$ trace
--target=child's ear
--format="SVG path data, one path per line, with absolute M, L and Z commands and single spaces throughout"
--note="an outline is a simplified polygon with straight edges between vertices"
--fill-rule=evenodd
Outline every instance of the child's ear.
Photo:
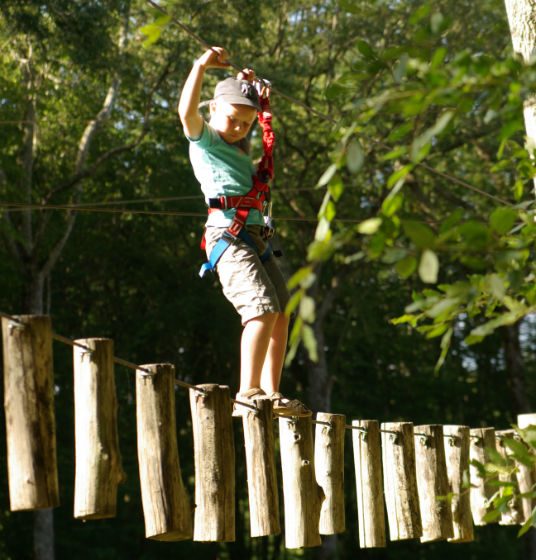
M 216 110 L 216 106 L 217 104 L 215 100 L 211 100 L 209 104 L 209 108 L 211 116 Z

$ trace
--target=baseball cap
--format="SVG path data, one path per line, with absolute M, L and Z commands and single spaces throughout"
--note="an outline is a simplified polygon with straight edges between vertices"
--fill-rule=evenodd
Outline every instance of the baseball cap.
M 258 111 L 261 111 L 261 108 L 258 94 L 254 85 L 246 80 L 239 80 L 231 77 L 219 82 L 216 86 L 214 94 L 214 99 L 216 100 L 220 99 L 228 103 L 233 104 L 247 105 L 253 107 Z

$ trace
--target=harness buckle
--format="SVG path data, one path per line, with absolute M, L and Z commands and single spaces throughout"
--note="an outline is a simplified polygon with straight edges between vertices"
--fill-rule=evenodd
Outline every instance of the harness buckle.
M 228 229 L 224 231 L 222 235 L 222 239 L 224 239 L 232 243 L 236 242 L 237 238 L 237 235 L 236 235 L 229 230 L 231 229 Z

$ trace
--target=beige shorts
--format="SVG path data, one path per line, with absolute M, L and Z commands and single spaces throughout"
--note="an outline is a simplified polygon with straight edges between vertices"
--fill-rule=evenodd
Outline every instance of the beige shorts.
M 285 281 L 273 255 L 266 262 L 262 263 L 258 252 L 243 240 L 239 239 L 228 247 L 221 257 L 216 268 L 225 296 L 233 305 L 240 315 L 243 324 L 252 319 L 268 313 L 284 311 L 289 299 L 289 294 Z M 205 234 L 207 259 L 211 251 L 226 229 L 218 227 L 207 227 Z M 262 254 L 267 245 L 261 236 L 261 226 L 248 226 L 247 229 Z

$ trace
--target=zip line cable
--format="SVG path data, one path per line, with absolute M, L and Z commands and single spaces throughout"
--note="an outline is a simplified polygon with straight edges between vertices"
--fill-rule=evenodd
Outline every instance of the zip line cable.
M 30 205 L 22 203 L 12 203 L 4 201 L 0 201 L 0 208 L 8 212 L 22 212 L 28 210 L 36 210 L 40 211 L 57 210 L 91 213 L 124 214 L 147 215 L 161 216 L 206 218 L 206 212 L 195 212 L 156 210 L 141 210 L 125 208 L 108 208 L 87 206 L 69 205 L 37 205 Z M 318 217 L 275 216 L 274 219 L 281 222 L 306 222 L 315 223 L 318 221 Z M 364 220 L 345 218 L 335 218 L 331 221 L 340 223 L 359 224 Z
M 510 207 L 514 207 L 515 205 L 499 197 L 477 188 L 470 184 L 447 173 L 439 171 L 432 167 L 422 162 L 417 162 L 416 165 L 421 167 L 431 173 L 437 175 L 490 199 Z M 146 0 L 148 4 L 164 15 L 170 18 L 170 21 L 179 27 L 202 46 L 207 49 L 213 50 L 213 46 L 208 43 L 188 26 L 176 18 L 172 16 L 161 6 L 152 0 Z M 271 85 L 271 91 L 282 98 L 298 106 L 332 124 L 338 124 L 334 118 L 319 111 L 299 100 L 284 93 Z M 244 68 L 230 59 L 226 60 L 232 68 L 239 72 Z M 384 147 L 388 147 L 381 141 L 371 140 L 375 143 Z
M 170 21 L 179 27 L 200 44 L 204 48 L 213 50 L 213 46 L 207 43 L 203 38 L 198 35 L 188 26 L 179 20 L 170 15 L 165 9 L 152 0 L 147 0 L 147 3 L 160 12 L 170 18 Z M 300 106 L 308 112 L 312 113 L 326 120 L 329 120 L 332 124 L 336 124 L 336 122 L 333 118 L 326 115 L 309 106 L 300 100 L 293 98 L 285 94 L 270 84 L 270 88 L 272 92 L 293 103 Z M 244 67 L 237 64 L 230 59 L 226 60 L 232 68 L 238 72 L 242 71 Z
M 423 162 L 417 162 L 416 166 L 421 167 L 430 173 L 434 174 L 458 185 L 506 206 L 515 207 L 515 204 L 478 188 L 465 181 L 445 172 L 436 169 Z M 214 48 L 188 26 L 176 18 L 172 16 L 162 7 L 152 0 L 146 0 L 149 5 L 163 14 L 169 17 L 171 22 L 179 27 L 206 49 Z M 330 116 L 323 113 L 311 107 L 300 100 L 286 94 L 271 85 L 271 90 L 282 98 L 300 107 L 324 120 L 333 124 L 337 124 L 337 121 Z M 229 59 L 227 61 L 232 68 L 240 72 L 243 68 Z M 384 142 L 376 140 L 369 139 L 374 143 L 387 149 L 391 149 Z M 0 123 L 22 123 L 28 121 L 0 121 Z M 119 201 L 112 204 L 120 204 Z M 96 207 L 96 204 L 91 205 Z

